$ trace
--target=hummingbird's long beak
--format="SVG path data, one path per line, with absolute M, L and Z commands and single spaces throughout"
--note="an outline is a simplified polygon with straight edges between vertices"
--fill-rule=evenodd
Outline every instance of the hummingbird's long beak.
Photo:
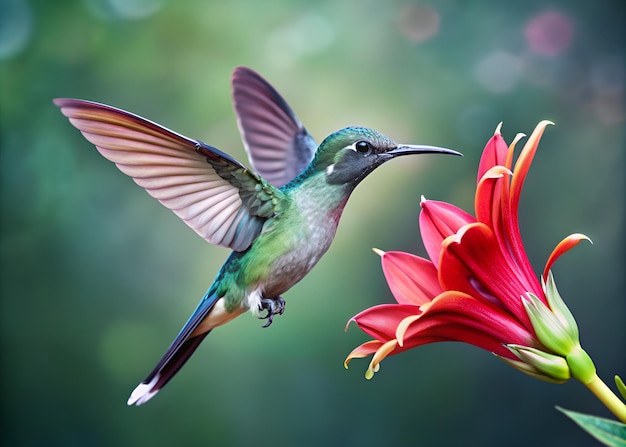
M 459 156 L 463 156 L 463 154 L 459 152 L 449 149 L 434 146 L 414 145 L 399 145 L 398 147 L 392 150 L 387 152 L 388 155 L 397 156 L 414 154 L 435 153 L 450 154 Z

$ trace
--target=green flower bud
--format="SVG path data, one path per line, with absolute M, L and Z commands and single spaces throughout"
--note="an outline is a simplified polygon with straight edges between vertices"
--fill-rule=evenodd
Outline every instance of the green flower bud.
M 573 315 L 561 297 L 556 287 L 552 272 L 549 270 L 547 280 L 545 283 L 542 276 L 542 286 L 548 302 L 548 304 L 553 313 L 561 323 L 563 327 L 570 335 L 572 339 L 579 340 L 579 335 L 577 323 Z
M 555 354 L 565 357 L 579 346 L 578 337 L 578 331 L 573 331 L 571 327 L 567 324 L 567 320 L 564 316 L 565 325 L 555 313 L 549 308 L 535 295 L 531 293 L 527 293 L 528 298 L 523 300 L 523 304 L 539 341 Z
M 530 377 L 547 382 L 558 384 L 564 383 L 568 379 L 557 379 L 550 377 L 546 375 L 540 371 L 535 367 L 529 364 L 519 360 L 514 360 L 495 354 L 494 355 L 507 364 L 530 376 Z
M 522 362 L 535 368 L 539 374 L 558 382 L 562 382 L 566 381 L 571 377 L 570 372 L 570 367 L 566 359 L 558 355 L 547 353 L 538 349 L 519 345 L 510 344 L 506 347 L 517 356 Z

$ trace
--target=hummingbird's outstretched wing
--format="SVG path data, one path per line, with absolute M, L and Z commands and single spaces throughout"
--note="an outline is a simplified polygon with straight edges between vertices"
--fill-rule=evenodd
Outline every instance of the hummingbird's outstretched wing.
M 72 99 L 55 99 L 54 102 L 75 127 L 93 144 L 104 157 L 115 163 L 121 171 L 132 177 L 134 181 L 176 214 L 208 242 L 240 251 L 247 249 L 259 234 L 265 221 L 279 211 L 283 197 L 283 193 L 249 170 L 236 160 L 217 149 L 169 130 L 155 123 L 125 111 L 94 102 Z
M 240 132 L 251 163 L 256 172 L 277 188 L 282 186 L 293 179 L 309 165 L 318 146 L 293 111 L 279 93 L 263 78 L 251 69 L 244 67 L 236 67 L 231 78 L 233 100 Z

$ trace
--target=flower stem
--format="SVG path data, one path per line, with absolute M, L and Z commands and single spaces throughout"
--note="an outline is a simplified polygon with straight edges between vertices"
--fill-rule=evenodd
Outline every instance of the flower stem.
M 600 378 L 595 374 L 590 381 L 585 384 L 590 391 L 622 422 L 626 423 L 626 404 L 620 400 Z

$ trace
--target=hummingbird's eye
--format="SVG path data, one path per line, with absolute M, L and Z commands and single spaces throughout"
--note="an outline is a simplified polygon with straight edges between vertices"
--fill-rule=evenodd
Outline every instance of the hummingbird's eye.
M 355 148 L 357 152 L 362 153 L 366 153 L 370 152 L 372 148 L 370 144 L 371 143 L 369 143 L 365 141 L 360 141 L 355 144 Z

